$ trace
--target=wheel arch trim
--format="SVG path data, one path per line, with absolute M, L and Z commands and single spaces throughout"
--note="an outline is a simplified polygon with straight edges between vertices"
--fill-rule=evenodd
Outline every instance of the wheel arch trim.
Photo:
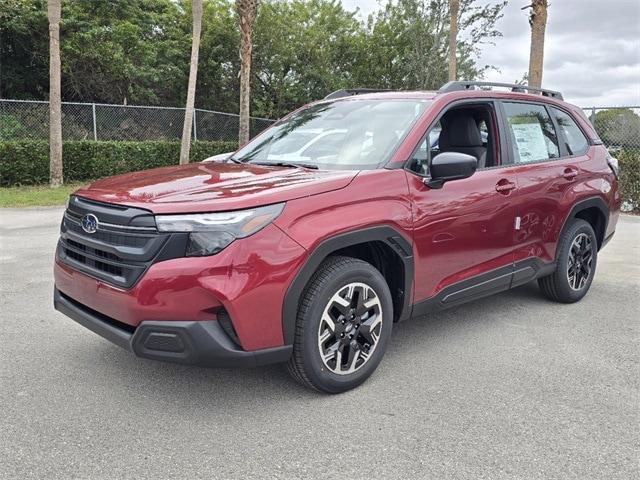
M 562 237 L 562 235 L 568 226 L 570 220 L 576 218 L 580 212 L 590 208 L 595 208 L 604 216 L 604 222 L 602 234 L 602 238 L 598 238 L 599 233 L 594 229 L 598 243 L 598 250 L 603 246 L 609 220 L 609 208 L 606 202 L 600 197 L 596 196 L 581 200 L 573 205 L 563 221 L 562 227 L 559 231 L 558 240 Z M 556 259 L 558 253 L 556 248 Z
M 403 263 L 404 271 L 404 298 L 402 310 L 399 314 L 399 320 L 403 320 L 411 316 L 411 303 L 414 269 L 414 262 L 412 244 L 398 229 L 388 225 L 378 225 L 346 232 L 328 238 L 322 241 L 312 250 L 288 287 L 284 297 L 282 312 L 282 324 L 284 343 L 286 345 L 292 344 L 294 340 L 299 299 L 304 289 L 315 272 L 322 262 L 334 252 L 345 248 L 376 241 L 385 243 L 389 247 L 399 256 Z

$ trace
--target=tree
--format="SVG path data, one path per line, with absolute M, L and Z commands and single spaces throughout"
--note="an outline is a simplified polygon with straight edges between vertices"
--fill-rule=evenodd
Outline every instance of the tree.
M 368 57 L 364 55 L 366 39 L 363 26 L 355 17 L 354 13 L 346 11 L 340 2 L 321 0 L 274 0 L 261 3 L 253 34 L 255 49 L 252 62 L 252 110 L 256 115 L 271 118 L 278 118 L 305 103 L 324 97 L 327 93 L 342 88 L 361 86 L 357 73 L 357 62 Z
M 0 0 L 0 98 L 31 99 L 35 98 L 40 99 L 45 98 L 48 94 L 49 67 L 48 56 L 49 45 L 47 7 L 45 2 L 30 5 L 14 0 Z
M 547 0 L 532 0 L 531 5 L 522 8 L 531 8 L 529 19 L 531 30 L 530 57 L 529 60 L 528 85 L 534 87 L 540 88 L 542 83 L 545 33 L 546 28 L 548 3 Z
M 203 5 L 203 26 L 200 49 L 203 53 L 199 60 L 199 72 L 196 93 L 196 103 L 210 109 L 225 112 L 237 112 L 239 95 L 239 60 L 238 55 L 239 35 L 235 10 L 235 4 L 227 0 L 207 0 Z
M 459 5 L 459 0 L 449 0 L 450 27 L 449 32 L 448 75 L 449 81 L 455 81 L 457 78 L 457 72 L 456 68 L 457 64 L 456 56 L 457 46 L 458 19 Z
M 189 157 L 194 109 L 196 83 L 198 66 L 199 49 L 200 41 L 202 18 L 202 0 L 192 0 L 192 15 L 193 19 L 192 40 L 190 71 L 188 83 L 187 98 L 186 102 L 180 156 L 180 164 L 185 164 L 189 162 Z
M 385 8 L 368 18 L 366 37 L 362 43 L 364 50 L 357 62 L 356 76 L 361 79 L 357 84 L 381 88 L 399 89 L 438 89 L 448 78 L 449 0 L 398 0 L 388 2 Z M 489 3 L 472 0 L 459 0 L 458 32 L 466 35 L 459 35 L 456 44 L 458 77 L 471 80 L 481 77 L 488 66 L 478 66 L 475 62 L 482 45 L 501 35 L 495 28 L 497 20 L 501 18 L 506 2 Z
M 240 34 L 240 46 L 239 50 L 240 66 L 239 78 L 240 76 L 239 141 L 240 146 L 247 143 L 250 137 L 250 79 L 252 44 L 252 33 L 257 11 L 258 0 L 236 0 L 236 5 Z
M 120 104 L 159 104 L 183 107 L 187 89 L 192 31 L 193 24 L 189 9 L 184 4 L 167 0 L 113 0 L 107 1 L 75 0 L 63 4 L 65 40 L 63 47 L 63 94 L 69 99 Z
M 208 0 L 204 3 L 194 106 L 226 112 L 238 111 L 241 79 L 245 85 L 243 104 L 248 106 L 249 90 L 246 79 L 250 79 L 250 108 L 253 115 L 276 118 L 305 103 L 322 97 L 334 90 L 356 86 L 398 89 L 436 89 L 448 80 L 450 17 L 450 0 L 381 0 L 382 7 L 363 21 L 355 12 L 344 8 L 339 0 L 267 0 L 260 2 L 249 42 L 243 33 L 244 45 L 251 47 L 250 68 L 244 68 L 241 78 L 239 13 L 236 0 Z M 62 0 L 61 93 L 63 99 L 83 102 L 184 107 L 187 95 L 193 24 L 190 0 Z M 47 0 L 0 0 L 0 52 L 2 97 L 41 100 L 48 95 L 48 63 Z M 459 6 L 456 46 L 457 78 L 480 79 L 487 67 L 477 63 L 479 49 L 501 34 L 494 28 L 502 13 L 504 0 L 458 0 Z M 220 132 L 220 126 L 208 118 L 197 124 L 205 133 Z M 130 128 L 149 128 L 141 114 Z M 180 134 L 184 118 L 180 118 L 170 126 Z
M 60 187 L 63 182 L 62 145 L 61 89 L 60 50 L 60 32 L 61 0 L 48 0 L 50 67 L 49 101 L 50 145 L 50 187 L 55 188 Z

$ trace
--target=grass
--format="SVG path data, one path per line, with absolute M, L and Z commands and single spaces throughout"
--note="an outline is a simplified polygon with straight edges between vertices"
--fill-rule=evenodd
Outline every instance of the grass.
M 70 193 L 87 183 L 70 183 L 56 189 L 52 189 L 48 185 L 28 186 L 6 187 L 0 187 L 0 207 L 19 207 L 64 205 Z

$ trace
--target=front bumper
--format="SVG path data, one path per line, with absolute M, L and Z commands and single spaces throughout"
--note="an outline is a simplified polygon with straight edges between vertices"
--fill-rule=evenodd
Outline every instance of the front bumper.
M 140 357 L 177 363 L 213 367 L 252 367 L 287 361 L 292 354 L 292 346 L 288 345 L 251 351 L 240 350 L 228 336 L 217 320 L 202 321 L 143 321 L 136 327 L 130 327 L 86 307 L 55 289 L 54 294 L 54 308 L 95 333 Z
M 221 252 L 213 256 L 176 258 L 154 262 L 132 288 L 126 289 L 116 286 L 77 270 L 57 258 L 54 267 L 55 286 L 61 293 L 89 311 L 94 311 L 116 321 L 126 330 L 133 331 L 143 322 L 154 321 L 160 322 L 187 321 L 207 322 L 217 320 L 220 313 L 225 311 L 232 327 L 232 338 L 238 348 L 248 352 L 284 346 L 282 312 L 283 299 L 287 288 L 305 257 L 305 251 L 276 226 L 270 225 L 250 237 L 235 241 Z M 227 328 L 227 321 L 221 324 Z

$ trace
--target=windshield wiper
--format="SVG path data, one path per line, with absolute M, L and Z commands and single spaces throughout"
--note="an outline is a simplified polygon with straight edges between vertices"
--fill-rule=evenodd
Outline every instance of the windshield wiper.
M 310 169 L 316 169 L 320 168 L 317 165 L 313 164 L 293 162 L 279 162 L 257 161 L 250 161 L 246 163 L 257 165 L 270 166 L 279 166 L 292 168 L 296 168 L 300 167 Z

